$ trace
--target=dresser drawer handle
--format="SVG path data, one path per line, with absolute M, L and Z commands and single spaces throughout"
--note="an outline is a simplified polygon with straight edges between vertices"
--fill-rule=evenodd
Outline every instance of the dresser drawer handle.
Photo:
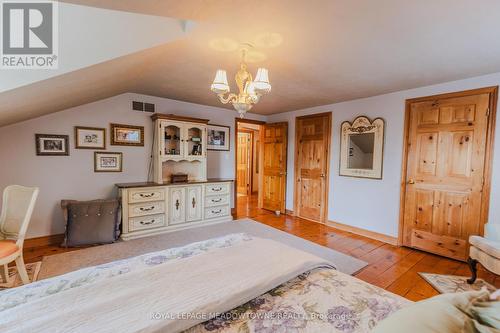
M 212 212 L 211 210 L 212 214 L 218 214 L 222 212 L 222 209 L 220 209 L 216 211 L 212 210 Z
M 176 210 L 179 210 L 180 203 L 178 199 L 177 199 L 175 203 Z
M 212 188 L 212 191 L 218 192 L 222 190 L 224 188 L 220 187 L 217 187 L 219 188 Z
M 139 223 L 142 225 L 150 225 L 154 223 L 155 221 L 155 219 L 154 219 L 150 221 L 145 222 L 147 221 L 140 221 Z
M 145 212 L 150 211 L 155 209 L 155 206 L 152 206 L 148 208 L 144 207 L 140 207 L 139 209 L 140 211 L 144 211 Z
M 149 198 L 154 196 L 156 194 L 154 193 L 147 194 L 141 193 L 139 195 L 143 198 Z
M 222 198 L 218 198 L 220 199 L 211 199 L 213 203 L 217 203 L 222 201 Z

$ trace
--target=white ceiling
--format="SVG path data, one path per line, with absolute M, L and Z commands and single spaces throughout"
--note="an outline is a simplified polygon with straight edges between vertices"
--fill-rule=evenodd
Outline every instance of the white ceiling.
M 75 4 L 154 15 L 165 16 L 196 21 L 196 28 L 185 38 L 0 94 L 0 125 L 51 112 L 128 91 L 216 106 L 221 106 L 209 87 L 216 69 L 220 67 L 228 70 L 230 81 L 238 67 L 239 57 L 237 52 L 225 52 L 212 48 L 210 42 L 224 37 L 239 42 L 254 42 L 256 37 L 264 33 L 277 33 L 283 42 L 275 48 L 257 46 L 257 51 L 265 54 L 266 59 L 249 65 L 253 73 L 259 65 L 269 68 L 273 91 L 251 110 L 256 113 L 270 114 L 412 88 L 500 71 L 500 43 L 496 43 L 500 29 L 500 1 L 494 0 L 309 0 L 257 0 L 253 1 L 227 0 L 66 0 Z
M 58 7 L 59 15 L 59 42 L 61 46 L 58 55 L 59 63 L 57 69 L 45 70 L 7 70 L 2 72 L 2 78 L 0 82 L 0 92 L 9 90 L 70 72 L 122 56 L 160 45 L 185 37 L 188 33 L 185 28 L 185 20 L 119 11 L 64 3 L 60 3 Z M 75 22 L 89 22 L 93 24 L 75 24 Z M 133 43 L 127 42 L 131 40 L 135 41 Z

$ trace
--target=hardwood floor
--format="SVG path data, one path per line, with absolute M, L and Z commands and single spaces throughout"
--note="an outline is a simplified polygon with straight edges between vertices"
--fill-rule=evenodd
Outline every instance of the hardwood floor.
M 268 225 L 368 262 L 369 265 L 354 275 L 363 280 L 415 301 L 427 298 L 439 294 L 428 283 L 419 276 L 417 272 L 423 272 L 469 276 L 469 270 L 465 263 L 412 249 L 402 247 L 398 247 L 306 220 L 285 215 L 277 216 L 270 212 L 257 208 L 257 196 L 238 197 L 237 214 L 238 218 L 248 217 Z M 45 246 L 25 250 L 24 255 L 26 262 L 33 262 L 41 260 L 45 256 L 70 251 L 75 251 L 79 249 L 67 249 L 56 246 Z M 480 268 L 478 273 L 479 277 L 500 288 L 500 277 Z
M 409 248 L 394 246 L 375 240 L 302 219 L 289 216 L 277 216 L 270 212 L 257 208 L 257 199 L 255 195 L 250 197 L 238 197 L 237 218 L 249 217 L 268 225 L 368 262 L 369 265 L 353 275 L 370 283 L 415 301 L 427 298 L 439 294 L 427 282 L 417 274 L 421 272 L 469 276 L 470 272 L 466 264 L 462 262 L 446 258 Z M 480 268 L 478 276 L 500 289 L 500 277 Z

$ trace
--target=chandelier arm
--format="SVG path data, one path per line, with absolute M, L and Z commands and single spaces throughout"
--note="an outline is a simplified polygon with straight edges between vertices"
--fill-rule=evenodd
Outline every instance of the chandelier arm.
M 233 93 L 229 93 L 227 96 L 227 98 L 223 97 L 226 95 L 224 94 L 219 94 L 217 95 L 221 103 L 226 104 L 231 103 L 237 100 L 237 95 Z
M 255 104 L 259 102 L 260 98 L 262 95 L 260 93 L 256 93 L 256 94 L 252 96 L 252 95 L 247 96 L 246 101 L 247 103 L 251 104 Z

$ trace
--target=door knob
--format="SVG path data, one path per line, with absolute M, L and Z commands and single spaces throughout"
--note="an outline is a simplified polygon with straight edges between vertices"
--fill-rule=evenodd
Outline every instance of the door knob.
M 323 178 L 326 176 L 322 173 L 321 175 L 320 173 L 320 177 Z
M 415 180 L 413 179 L 409 179 L 407 183 L 410 184 L 415 184 Z

